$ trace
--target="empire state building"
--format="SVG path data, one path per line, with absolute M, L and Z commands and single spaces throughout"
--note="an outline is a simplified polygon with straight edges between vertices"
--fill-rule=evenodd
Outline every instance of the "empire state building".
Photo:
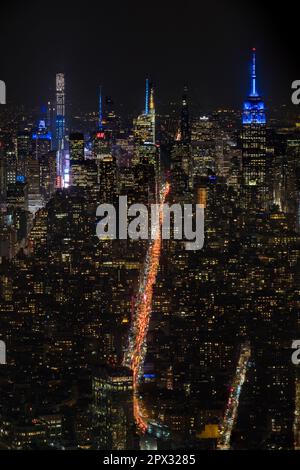
M 266 209 L 268 204 L 267 166 L 266 143 L 266 120 L 265 105 L 263 100 L 257 91 L 256 80 L 256 50 L 255 47 L 252 51 L 251 80 L 251 92 L 244 104 L 242 118 L 242 137 L 243 193 L 244 205 L 249 208 L 258 209 Z

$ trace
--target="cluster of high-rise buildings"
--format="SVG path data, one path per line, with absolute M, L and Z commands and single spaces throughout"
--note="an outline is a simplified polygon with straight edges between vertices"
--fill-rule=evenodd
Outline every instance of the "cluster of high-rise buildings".
M 153 83 L 146 78 L 144 109 L 129 128 L 118 114 L 111 98 L 105 98 L 100 86 L 98 110 L 88 115 L 68 113 L 68 99 L 64 74 L 56 74 L 56 95 L 38 117 L 6 107 L 0 110 L 0 195 L 1 199 L 0 252 L 0 339 L 6 342 L 7 364 L 0 367 L 0 444 L 6 448 L 105 449 L 136 449 L 173 448 L 216 449 L 223 445 L 236 449 L 258 448 L 289 449 L 300 447 L 300 382 L 298 368 L 291 362 L 291 344 L 299 330 L 300 282 L 300 134 L 298 120 L 287 116 L 267 118 L 266 107 L 257 87 L 256 53 L 253 49 L 251 65 L 251 89 L 242 110 L 221 109 L 207 113 L 194 108 L 186 85 L 177 107 L 164 114 L 158 112 Z M 205 244 L 201 251 L 187 251 L 176 237 L 163 241 L 159 268 L 153 292 L 151 315 L 138 396 L 140 410 L 148 430 L 141 436 L 134 415 L 135 396 L 132 370 L 123 363 L 139 300 L 137 295 L 144 269 L 149 240 L 111 239 L 99 240 L 96 235 L 96 208 L 101 203 L 115 203 L 119 195 L 127 195 L 128 204 L 159 202 L 162 185 L 167 181 L 170 185 L 167 203 L 201 203 L 205 208 Z M 243 369 L 239 365 L 244 356 L 248 358 Z

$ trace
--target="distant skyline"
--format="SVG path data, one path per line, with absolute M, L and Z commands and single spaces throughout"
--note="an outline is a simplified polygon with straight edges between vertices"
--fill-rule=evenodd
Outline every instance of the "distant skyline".
M 2 6 L 0 39 L 1 49 L 0 78 L 7 82 L 8 102 L 37 106 L 45 102 L 54 94 L 55 74 L 63 71 L 66 75 L 68 100 L 85 110 L 96 107 L 99 83 L 103 85 L 103 93 L 112 97 L 118 107 L 121 102 L 131 113 L 143 107 L 144 81 L 147 75 L 154 82 L 157 102 L 165 103 L 180 97 L 184 84 L 188 84 L 192 99 L 204 108 L 219 106 L 239 106 L 249 91 L 248 69 L 253 45 L 257 48 L 258 60 L 258 89 L 267 101 L 290 103 L 290 86 L 292 81 L 300 78 L 298 57 L 296 53 L 297 15 L 292 1 L 289 9 L 273 3 L 271 7 L 264 7 L 257 0 L 247 5 L 236 2 L 215 0 L 205 3 L 188 0 L 180 5 L 169 1 L 140 3 L 135 0 L 124 3 L 86 0 L 82 5 L 53 1 L 46 8 L 34 0 L 25 3 L 13 0 L 7 5 Z

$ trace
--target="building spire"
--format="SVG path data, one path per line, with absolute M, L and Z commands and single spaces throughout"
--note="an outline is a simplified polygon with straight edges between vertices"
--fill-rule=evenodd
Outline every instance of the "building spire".
M 154 89 L 152 85 L 151 84 L 150 93 L 149 108 L 150 114 L 155 114 L 154 96 Z
M 262 98 L 259 94 L 257 90 L 256 77 L 256 50 L 254 47 L 252 50 L 251 75 L 251 90 L 245 102 L 244 102 L 242 119 L 243 125 L 253 124 L 266 125 L 266 114 L 264 102 Z
M 187 92 L 188 94 L 188 89 L 187 85 L 185 85 L 182 97 L 182 105 L 181 109 L 180 126 L 181 140 L 186 143 L 190 142 L 190 123 L 189 114 L 188 97 Z
M 150 79 L 146 78 L 146 82 L 145 95 L 145 115 L 148 115 L 149 113 L 149 80 Z
M 252 68 L 251 79 L 252 83 L 251 96 L 257 96 L 256 81 L 256 48 L 253 48 L 252 51 Z
M 99 130 L 102 131 L 103 129 L 103 121 L 102 104 L 102 87 L 100 84 L 99 91 Z

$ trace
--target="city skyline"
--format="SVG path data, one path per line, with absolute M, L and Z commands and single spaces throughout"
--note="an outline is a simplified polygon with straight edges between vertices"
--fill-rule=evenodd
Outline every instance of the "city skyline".
M 276 6 L 273 7 L 272 26 L 265 8 L 258 2 L 252 3 L 255 19 L 253 23 L 252 12 L 234 2 L 215 2 L 197 7 L 189 1 L 180 13 L 174 8 L 168 8 L 167 4 L 157 9 L 154 1 L 152 8 L 143 7 L 133 0 L 126 5 L 118 5 L 113 14 L 107 4 L 92 1 L 85 6 L 83 18 L 78 10 L 70 8 L 63 3 L 52 5 L 43 16 L 33 0 L 24 9 L 20 3 L 15 1 L 3 7 L 3 17 L 6 21 L 0 35 L 0 41 L 4 53 L 1 62 L 2 75 L 10 91 L 8 101 L 33 105 L 45 102 L 53 84 L 49 83 L 49 77 L 58 72 L 66 73 L 69 99 L 75 106 L 90 107 L 96 99 L 99 82 L 116 102 L 134 111 L 138 110 L 138 99 L 144 78 L 150 75 L 157 88 L 158 101 L 167 102 L 175 98 L 186 82 L 194 93 L 193 100 L 204 107 L 239 105 L 245 91 L 243 87 L 248 71 L 246 65 L 247 51 L 254 46 L 260 51 L 261 83 L 262 94 L 270 96 L 278 103 L 288 102 L 291 81 L 296 78 L 297 66 L 291 59 L 294 52 L 293 43 L 294 32 L 292 27 L 288 37 L 281 38 L 279 45 L 276 27 L 279 20 L 284 21 L 289 12 L 283 11 L 276 17 Z M 17 71 L 16 57 L 21 61 L 18 65 L 28 71 L 20 81 Z M 111 24 L 101 24 L 101 12 L 111 18 Z M 44 61 L 42 70 L 36 66 L 40 60 Z M 232 30 L 226 27 L 232 23 L 236 26 Z M 270 80 L 269 74 L 276 77 L 276 81 Z M 52 33 L 52 26 L 57 29 L 57 33 Z
M 0 77 L 6 84 L 7 102 L 0 105 L 0 450 L 97 451 L 97 457 L 110 464 L 128 451 L 133 451 L 131 464 L 142 463 L 143 455 L 163 463 L 195 464 L 201 462 L 202 451 L 255 450 L 300 451 L 300 108 L 291 102 L 298 64 L 287 65 L 293 54 L 290 44 L 296 31 L 282 41 L 277 29 L 290 14 L 253 3 L 245 7 L 232 2 L 213 1 L 208 4 L 187 2 L 178 10 L 165 5 L 156 9 L 156 2 L 140 5 L 133 1 L 119 7 L 88 1 L 83 7 L 54 2 L 33 14 L 38 3 L 33 0 L 26 8 L 13 2 L 3 10 L 6 19 L 14 12 L 10 29 L 8 19 L 0 33 L 8 41 Z

